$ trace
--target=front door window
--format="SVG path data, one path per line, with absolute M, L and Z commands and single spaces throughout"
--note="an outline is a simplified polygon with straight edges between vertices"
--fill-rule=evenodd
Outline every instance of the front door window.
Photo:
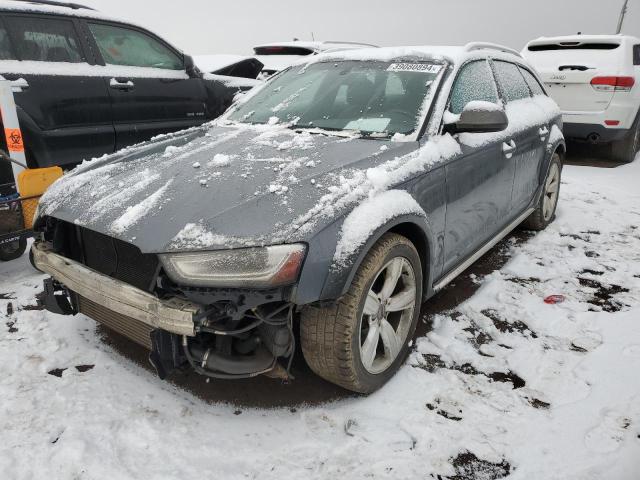
M 103 24 L 89 24 L 90 29 L 97 43 L 105 62 L 110 65 L 157 68 L 172 70 L 183 70 L 183 59 L 166 46 L 149 35 L 135 30 Z

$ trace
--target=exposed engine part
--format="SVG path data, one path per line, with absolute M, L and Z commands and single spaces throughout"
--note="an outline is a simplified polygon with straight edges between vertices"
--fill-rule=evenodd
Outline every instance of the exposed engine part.
M 179 337 L 164 330 L 157 329 L 152 331 L 150 335 L 151 339 L 151 351 L 149 355 L 149 361 L 156 370 L 159 377 L 164 380 L 172 371 L 178 368 L 185 363 L 186 359 L 181 348 Z
M 239 339 L 235 344 L 235 349 L 238 353 L 243 354 L 248 354 L 253 351 L 257 349 L 262 342 L 261 338 L 256 335 L 253 335 L 246 339 Z
M 198 330 L 200 333 L 196 339 L 183 337 L 182 346 L 186 358 L 197 373 L 215 378 L 247 378 L 269 373 L 272 378 L 291 379 L 290 370 L 295 350 L 295 338 L 293 332 L 293 309 L 291 304 L 278 302 L 257 307 L 242 319 L 247 324 L 241 328 L 242 323 L 234 320 L 223 314 L 228 310 L 224 306 L 216 305 L 210 306 Z M 278 364 L 278 358 L 288 357 L 287 369 Z
M 279 326 L 262 323 L 258 328 L 258 331 L 267 349 L 276 357 L 282 357 L 289 355 L 292 344 L 290 329 L 285 325 Z
M 285 382 L 295 379 L 283 366 L 278 363 L 277 362 L 273 369 L 263 375 L 269 378 L 280 379 Z
M 268 372 L 274 369 L 277 361 L 265 347 L 258 347 L 253 355 L 247 356 L 236 355 L 232 356 L 227 356 L 216 353 L 210 348 L 206 349 L 199 345 L 190 346 L 188 337 L 184 336 L 182 344 L 185 355 L 191 365 L 197 373 L 214 378 L 228 379 L 233 378 L 251 378 Z

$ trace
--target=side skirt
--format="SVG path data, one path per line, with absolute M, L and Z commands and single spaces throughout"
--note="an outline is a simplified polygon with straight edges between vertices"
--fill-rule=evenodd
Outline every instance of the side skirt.
M 519 225 L 530 216 L 535 209 L 531 208 L 527 210 L 513 222 L 506 227 L 501 231 L 492 239 L 466 260 L 448 274 L 436 284 L 435 284 L 433 288 L 436 292 L 440 290 L 462 273 L 498 243 Z

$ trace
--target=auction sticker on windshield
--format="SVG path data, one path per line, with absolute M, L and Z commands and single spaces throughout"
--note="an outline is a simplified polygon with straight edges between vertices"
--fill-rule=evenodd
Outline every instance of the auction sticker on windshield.
M 387 69 L 387 71 L 400 72 L 413 72 L 428 73 L 437 74 L 442 69 L 442 65 L 419 63 L 392 63 Z

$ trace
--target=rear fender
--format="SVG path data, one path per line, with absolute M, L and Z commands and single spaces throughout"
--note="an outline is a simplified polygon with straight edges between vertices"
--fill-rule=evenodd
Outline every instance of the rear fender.
M 550 138 L 546 148 L 544 160 L 541 165 L 539 183 L 539 187 L 533 200 L 532 205 L 537 205 L 544 190 L 544 184 L 551 165 L 551 161 L 555 153 L 560 153 L 561 159 L 565 157 L 567 150 L 566 142 L 563 136 L 562 138 Z M 552 133 L 555 126 L 561 130 L 562 130 L 562 124 L 561 120 L 552 123 Z

